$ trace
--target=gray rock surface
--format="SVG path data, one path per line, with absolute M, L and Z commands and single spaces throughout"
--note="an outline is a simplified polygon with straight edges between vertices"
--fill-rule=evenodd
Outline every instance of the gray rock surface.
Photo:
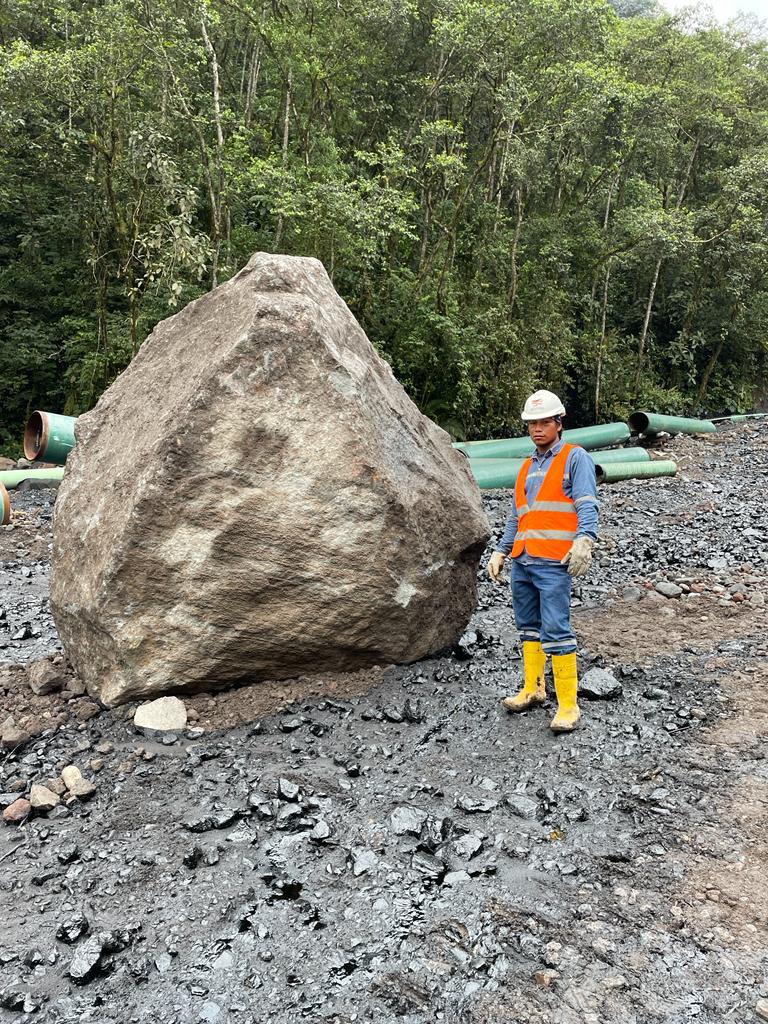
M 258 254 L 234 278 L 157 326 L 132 363 L 77 425 L 77 442 L 56 505 L 50 602 L 62 643 L 90 693 L 108 704 L 175 691 L 211 690 L 249 681 L 413 661 L 456 641 L 462 634 L 476 603 L 476 570 L 490 528 L 466 459 L 452 448 L 448 435 L 420 413 L 375 351 L 317 260 Z
M 675 598 L 680 596 L 683 592 L 682 588 L 675 584 L 669 581 L 662 580 L 655 584 L 655 590 L 659 593 L 668 598 Z
M 623 685 L 610 671 L 599 668 L 592 668 L 584 674 L 579 683 L 579 694 L 587 699 L 596 700 L 610 700 L 620 697 L 623 692 Z

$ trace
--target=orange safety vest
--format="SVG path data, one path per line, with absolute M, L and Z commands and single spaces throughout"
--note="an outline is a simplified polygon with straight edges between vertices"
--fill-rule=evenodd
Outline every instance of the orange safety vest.
M 570 550 L 578 530 L 578 516 L 572 499 L 565 494 L 564 479 L 568 455 L 576 446 L 566 443 L 554 457 L 532 505 L 527 505 L 526 482 L 532 462 L 531 457 L 526 460 L 517 477 L 515 495 L 518 524 L 511 555 L 514 559 L 526 551 L 532 556 L 560 561 Z

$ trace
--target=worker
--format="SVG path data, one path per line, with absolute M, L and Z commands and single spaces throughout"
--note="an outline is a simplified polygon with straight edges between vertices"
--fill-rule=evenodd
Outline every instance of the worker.
M 512 559 L 511 585 L 515 621 L 522 642 L 524 682 L 520 692 L 503 700 L 504 707 L 511 712 L 519 712 L 546 701 L 545 671 L 547 655 L 551 655 L 558 710 L 549 727 L 557 733 L 573 731 L 579 720 L 576 644 L 570 621 L 571 578 L 588 573 L 598 529 L 598 504 L 594 463 L 583 448 L 562 441 L 562 420 L 566 410 L 556 394 L 540 389 L 526 400 L 522 416 L 536 451 L 522 466 L 516 482 L 510 513 L 503 536 L 490 558 L 489 573 L 494 582 L 500 582 L 505 559 Z

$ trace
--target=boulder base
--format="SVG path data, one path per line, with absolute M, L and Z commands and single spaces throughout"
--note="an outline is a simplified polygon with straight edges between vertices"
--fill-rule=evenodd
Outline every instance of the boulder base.
M 466 458 L 452 448 L 448 435 L 420 413 L 377 354 L 317 260 L 257 254 L 237 276 L 157 326 L 132 363 L 77 425 L 77 439 L 56 504 L 51 595 L 55 620 L 69 659 L 93 696 L 108 704 L 166 693 L 218 689 L 246 682 L 415 660 L 459 639 L 475 605 L 477 564 L 488 535 L 488 524 Z

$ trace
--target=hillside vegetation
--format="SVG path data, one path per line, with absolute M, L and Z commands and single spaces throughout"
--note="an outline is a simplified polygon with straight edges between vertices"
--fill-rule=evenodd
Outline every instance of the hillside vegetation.
M 87 408 L 130 359 L 156 322 L 233 273 L 258 249 L 316 256 L 418 406 L 461 438 L 509 433 L 526 392 L 542 383 L 567 395 L 575 423 L 623 415 L 635 402 L 667 411 L 740 410 L 749 406 L 766 369 L 768 234 L 768 63 L 765 42 L 748 25 L 721 28 L 695 15 L 622 17 L 604 0 L 267 0 L 53 2 L 6 0 L 0 8 L 0 397 L 0 444 L 13 444 L 31 407 L 76 413 Z M 616 3 L 623 15 L 652 9 L 653 4 Z

